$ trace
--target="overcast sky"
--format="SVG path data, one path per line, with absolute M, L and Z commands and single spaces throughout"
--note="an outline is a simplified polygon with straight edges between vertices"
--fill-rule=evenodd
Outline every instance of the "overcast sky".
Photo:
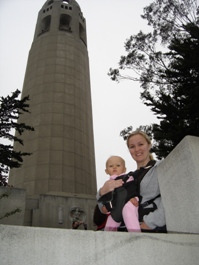
M 127 171 L 135 170 L 136 166 L 129 153 L 124 141 L 119 135 L 120 131 L 131 125 L 135 129 L 140 125 L 148 125 L 156 121 L 155 117 L 148 107 L 145 106 L 140 99 L 140 88 L 139 83 L 130 81 L 124 81 L 120 83 L 113 82 L 107 74 L 110 67 L 117 67 L 121 55 L 125 55 L 124 44 L 126 39 L 142 30 L 147 33 L 150 29 L 145 21 L 140 16 L 143 12 L 143 8 L 153 1 L 151 0 L 77 0 L 80 6 L 87 23 L 87 39 L 90 64 L 91 91 L 92 95 L 93 117 L 96 163 L 97 184 L 100 188 L 108 178 L 104 171 L 106 159 L 112 155 L 121 155 L 126 161 Z M 24 77 L 29 50 L 33 39 L 38 13 L 46 0 L 0 0 L 0 34 L 1 38 L 0 45 L 0 96 L 6 96 L 17 89 L 22 90 Z

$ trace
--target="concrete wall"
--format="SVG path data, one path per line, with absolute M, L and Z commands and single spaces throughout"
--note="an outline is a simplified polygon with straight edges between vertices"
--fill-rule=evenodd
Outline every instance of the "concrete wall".
M 87 231 L 69 230 L 46 228 L 40 228 L 13 226 L 8 226 L 0 225 L 0 260 L 1 265 L 52 265 L 56 264 L 61 265 L 118 265 L 134 264 L 143 265 L 179 265 L 198 265 L 199 255 L 199 235 L 173 234 L 155 234 L 115 232 L 101 232 Z
M 0 218 L 1 218 L 7 214 L 19 208 L 21 212 L 18 212 L 2 219 L 0 219 L 0 224 L 4 224 L 13 225 L 11 224 L 20 225 L 24 225 L 25 207 L 25 202 L 26 202 L 25 198 L 26 194 L 25 190 L 21 189 L 5 187 L 0 187 L 0 198 L 1 196 L 0 203 Z
M 39 201 L 39 205 L 38 209 L 34 209 L 32 212 L 32 226 L 45 227 L 70 229 L 72 226 L 72 222 L 70 218 L 70 213 L 71 209 L 76 207 L 80 208 L 84 211 L 85 221 L 89 230 L 94 230 L 95 228 L 93 224 L 93 216 L 94 208 L 96 204 L 96 198 L 92 197 L 80 196 L 69 196 L 64 195 L 60 196 L 54 195 L 40 195 Z M 84 229 L 84 227 L 80 225 L 79 229 Z
M 167 228 L 169 232 L 195 233 L 199 233 L 199 163 L 199 137 L 190 136 L 186 136 L 179 144 L 166 158 L 157 168 L 161 194 L 164 206 L 166 217 Z
M 0 195 L 8 193 L 9 197 L 3 197 L 0 201 L 0 218 L 4 216 L 7 213 L 17 208 L 22 211 L 6 218 L 0 219 L 0 224 L 16 225 L 20 225 L 42 227 L 70 229 L 72 226 L 72 221 L 70 217 L 70 212 L 72 208 L 81 208 L 84 212 L 84 220 L 86 225 L 89 230 L 96 230 L 96 227 L 93 223 L 93 218 L 94 208 L 96 204 L 96 198 L 92 196 L 85 196 L 83 195 L 75 196 L 71 194 L 61 193 L 59 195 L 48 194 L 44 195 L 40 195 L 39 199 L 34 199 L 26 198 L 25 195 L 26 193 L 24 189 L 0 187 Z M 83 224 L 77 229 L 84 229 Z

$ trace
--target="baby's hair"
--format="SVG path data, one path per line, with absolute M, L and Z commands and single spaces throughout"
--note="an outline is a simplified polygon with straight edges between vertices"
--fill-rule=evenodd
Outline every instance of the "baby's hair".
M 116 157 L 120 159 L 121 159 L 122 162 L 125 167 L 125 161 L 122 157 L 115 155 L 113 155 L 109 157 L 106 161 L 106 166 L 107 168 L 107 164 L 109 160 L 110 159 L 114 157 Z

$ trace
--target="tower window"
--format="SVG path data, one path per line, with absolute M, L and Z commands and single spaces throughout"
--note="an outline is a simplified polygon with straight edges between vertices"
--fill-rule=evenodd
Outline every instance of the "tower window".
M 52 4 L 54 1 L 52 0 L 48 2 L 48 5 Z
M 72 6 L 69 6 L 69 1 L 62 1 L 61 8 L 63 8 L 67 9 L 72 10 Z
M 46 16 L 41 22 L 39 30 L 39 34 L 38 35 L 44 34 L 44 33 L 49 31 L 50 30 L 51 16 Z
M 69 31 L 71 31 L 71 16 L 70 16 L 66 14 L 61 14 L 60 18 L 59 27 L 60 30 Z
M 83 13 L 81 12 L 79 12 L 79 15 L 83 22 L 85 22 L 85 20 L 83 16 Z
M 80 38 L 87 47 L 86 40 L 86 32 L 84 28 L 80 22 L 79 25 L 79 36 Z

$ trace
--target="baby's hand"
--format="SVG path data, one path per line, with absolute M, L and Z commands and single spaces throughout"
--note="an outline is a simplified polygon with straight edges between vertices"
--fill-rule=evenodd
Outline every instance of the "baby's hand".
M 102 206 L 101 211 L 105 214 L 109 213 L 108 212 L 105 206 Z
M 139 203 L 137 198 L 135 197 L 133 198 L 131 198 L 130 201 L 134 206 L 138 207 Z
M 121 179 L 117 179 L 119 180 L 109 180 L 105 182 L 103 186 L 100 190 L 100 196 L 101 196 L 109 192 L 114 190 L 114 189 L 122 186 L 123 184 L 123 180 Z

